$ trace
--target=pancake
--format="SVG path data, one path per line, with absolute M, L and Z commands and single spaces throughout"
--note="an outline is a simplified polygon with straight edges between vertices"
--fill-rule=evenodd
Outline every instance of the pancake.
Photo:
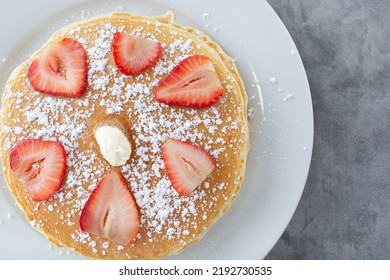
M 160 17 L 147 17 L 123 13 L 116 13 L 89 19 L 70 25 L 58 31 L 30 58 L 15 69 L 6 84 L 2 98 L 0 143 L 2 151 L 2 161 L 6 182 L 16 201 L 33 227 L 41 232 L 55 245 L 73 250 L 87 257 L 102 259 L 155 259 L 178 253 L 201 239 L 207 231 L 228 209 L 237 196 L 244 177 L 248 148 L 247 98 L 244 86 L 233 60 L 212 40 L 195 29 L 173 23 L 173 13 L 168 12 Z M 104 175 L 115 170 L 122 173 L 135 200 L 139 211 L 140 227 L 137 236 L 128 245 L 124 246 L 81 230 L 79 222 L 81 213 L 92 192 Z M 46 48 L 56 43 L 63 38 L 72 38 L 83 46 L 87 55 L 88 73 L 85 93 L 79 98 L 56 97 L 38 92 L 31 86 L 28 77 L 29 68 L 33 60 Z M 59 190 L 49 200 L 38 202 L 33 200 L 10 168 L 10 151 L 21 141 L 27 139 L 40 139 L 60 142 L 66 150 L 67 166 L 64 180 Z M 202 55 L 210 58 L 223 88 L 222 98 L 206 109 L 167 105 L 156 101 L 152 91 L 170 72 L 179 63 L 192 55 Z M 162 155 L 162 146 L 167 139 L 176 139 L 191 143 L 209 152 L 216 162 L 215 170 L 188 196 L 180 196 L 172 186 L 167 174 Z M 116 67 L 111 48 L 112 36 L 118 31 L 161 42 L 162 55 L 155 65 L 139 75 L 129 76 L 122 74 Z M 126 164 L 118 167 L 111 166 L 100 153 L 99 146 L 94 136 L 94 130 L 103 124 L 116 124 L 123 129 L 131 144 L 132 154 Z

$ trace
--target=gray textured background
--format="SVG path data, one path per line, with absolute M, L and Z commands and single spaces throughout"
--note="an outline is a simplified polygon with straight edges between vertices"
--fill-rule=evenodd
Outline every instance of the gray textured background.
M 315 125 L 315 136 L 312 163 L 307 182 L 302 198 L 291 222 L 279 241 L 268 255 L 266 259 L 390 259 L 390 0 L 267 0 L 279 15 L 296 43 L 306 69 L 312 93 Z

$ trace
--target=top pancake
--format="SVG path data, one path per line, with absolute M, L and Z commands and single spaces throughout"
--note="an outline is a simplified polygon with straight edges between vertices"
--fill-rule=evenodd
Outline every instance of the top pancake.
M 61 247 L 67 247 L 89 257 L 107 259 L 154 259 L 177 253 L 200 239 L 211 225 L 227 210 L 236 197 L 243 180 L 248 150 L 247 98 L 244 87 L 233 60 L 227 56 L 219 46 L 197 30 L 183 27 L 173 23 L 173 14 L 169 12 L 162 17 L 146 17 L 120 13 L 97 17 L 73 24 L 57 31 L 38 52 L 14 70 L 6 85 L 2 99 L 0 144 L 2 149 L 2 161 L 6 181 L 17 202 L 32 225 L 43 233 L 51 242 Z M 91 192 L 106 172 L 117 168 L 128 181 L 140 211 L 141 227 L 137 238 L 125 247 L 81 231 L 79 225 L 80 213 Z M 32 61 L 44 48 L 65 37 L 72 38 L 83 44 L 88 57 L 88 82 L 86 91 L 81 98 L 52 97 L 35 91 L 30 84 L 27 77 L 29 67 Z M 9 155 L 12 148 L 22 139 L 39 139 L 59 141 L 65 146 L 68 165 L 64 182 L 59 191 L 48 201 L 37 203 L 30 198 L 22 184 L 18 182 L 10 169 Z M 199 53 L 211 58 L 224 90 L 222 98 L 210 108 L 198 109 L 164 105 L 156 101 L 153 96 L 153 89 L 182 59 Z M 216 161 L 217 167 L 207 179 L 188 197 L 180 197 L 170 184 L 165 172 L 161 150 L 162 144 L 169 138 L 190 142 L 210 152 Z M 111 41 L 115 32 L 123 32 L 159 41 L 163 48 L 162 56 L 154 67 L 135 77 L 126 76 L 118 71 L 111 53 Z M 121 127 L 129 138 L 133 151 L 126 165 L 116 168 L 111 166 L 102 156 L 93 134 L 94 128 L 103 123 L 112 123 Z

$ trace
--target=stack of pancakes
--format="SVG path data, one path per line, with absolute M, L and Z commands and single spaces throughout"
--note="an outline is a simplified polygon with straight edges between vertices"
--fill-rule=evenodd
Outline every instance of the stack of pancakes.
M 57 246 L 69 248 L 88 257 L 106 259 L 154 259 L 178 253 L 201 238 L 206 232 L 230 206 L 236 197 L 243 180 L 248 150 L 247 96 L 243 84 L 233 60 L 212 40 L 196 30 L 173 23 L 173 13 L 167 12 L 163 17 L 147 17 L 118 13 L 89 19 L 68 26 L 58 31 L 30 58 L 14 70 L 6 85 L 2 100 L 0 141 L 5 178 L 10 190 L 31 224 Z M 128 182 L 139 209 L 140 227 L 137 237 L 127 245 L 123 246 L 82 231 L 79 224 L 80 214 L 92 191 L 104 175 L 113 170 L 119 170 Z M 32 60 L 44 49 L 63 38 L 71 38 L 82 44 L 87 53 L 88 75 L 86 91 L 81 98 L 52 97 L 35 91 L 28 79 L 28 73 Z M 65 147 L 67 158 L 67 168 L 64 181 L 58 192 L 46 202 L 34 202 L 10 169 L 10 150 L 23 139 L 37 139 L 59 141 Z M 161 104 L 154 99 L 153 90 L 164 77 L 182 60 L 197 53 L 211 58 L 223 89 L 222 98 L 212 106 L 199 109 Z M 172 187 L 165 171 L 161 147 L 168 138 L 190 142 L 209 152 L 215 160 L 217 166 L 208 178 L 187 197 L 180 196 Z M 111 41 L 115 32 L 124 32 L 161 42 L 162 54 L 156 65 L 137 76 L 126 76 L 119 72 L 115 65 L 111 49 Z M 123 129 L 131 143 L 133 150 L 130 160 L 122 167 L 113 167 L 102 156 L 94 136 L 94 129 L 103 123 L 115 124 Z

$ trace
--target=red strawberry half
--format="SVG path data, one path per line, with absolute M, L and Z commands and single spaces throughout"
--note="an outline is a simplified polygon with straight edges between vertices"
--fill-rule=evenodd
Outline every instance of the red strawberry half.
M 28 72 L 28 77 L 31 84 L 35 90 L 39 92 L 56 96 L 71 97 L 81 97 L 85 91 L 87 79 L 87 57 L 84 49 L 81 44 L 74 40 L 69 38 L 65 38 L 43 50 L 33 61 Z
M 214 159 L 208 152 L 196 146 L 189 143 L 177 140 L 169 139 L 163 145 L 163 158 L 167 175 L 172 185 L 179 194 L 183 196 L 189 196 L 192 191 L 206 179 L 215 168 L 216 166 Z
M 105 175 L 94 190 L 83 208 L 80 219 L 80 226 L 81 230 L 107 239 L 121 245 L 126 245 L 135 238 L 139 230 L 140 222 L 138 210 L 136 204 L 125 179 L 119 171 L 114 171 Z
M 57 190 L 61 187 L 66 171 L 66 153 L 61 143 L 50 141 L 34 140 L 30 139 L 19 142 L 12 150 L 10 154 L 10 165 L 11 169 L 19 181 L 22 183 L 33 200 L 38 201 L 44 201 L 52 197 Z
M 211 59 L 205 56 L 199 55 L 195 55 L 187 58 L 182 61 L 176 66 L 173 69 L 166 78 L 161 81 L 154 91 L 155 98 L 160 102 L 167 104 L 197 108 L 208 107 L 212 105 L 218 101 L 222 95 L 223 91 L 223 88 L 216 73 Z
M 159 58 L 161 54 L 162 50 L 161 44 L 159 42 L 146 39 L 137 36 L 131 35 L 124 33 L 115 33 L 113 38 L 112 47 L 114 59 L 116 64 L 118 68 L 123 74 L 128 75 L 137 75 L 141 73 L 150 67 L 154 66 Z

